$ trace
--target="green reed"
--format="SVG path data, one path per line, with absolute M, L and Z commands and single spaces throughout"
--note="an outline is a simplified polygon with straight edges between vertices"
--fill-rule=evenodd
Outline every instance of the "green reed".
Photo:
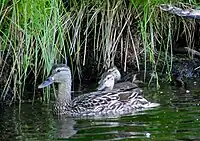
M 91 67 L 91 63 L 96 66 L 96 71 L 101 72 L 111 66 L 116 65 L 121 66 L 122 70 L 126 71 L 130 60 L 134 62 L 133 69 L 141 71 L 141 64 L 144 65 L 145 79 L 151 71 L 150 82 L 155 78 L 157 86 L 159 86 L 159 72 L 166 73 L 171 80 L 172 58 L 173 39 L 181 35 L 174 32 L 179 30 L 179 23 L 183 22 L 188 46 L 193 47 L 194 26 L 194 22 L 189 21 L 182 19 L 178 19 L 173 15 L 163 12 L 159 8 L 159 4 L 168 3 L 174 3 L 177 1 L 162 1 L 158 0 L 150 1 L 145 0 L 129 1 L 118 0 L 108 1 L 84 0 L 80 1 L 72 0 L 65 8 L 61 0 L 33 0 L 14 0 L 10 2 L 3 0 L 0 6 L 0 33 L 1 57 L 4 50 L 12 60 L 12 64 L 9 64 L 10 68 L 10 73 L 4 88 L 4 96 L 13 82 L 14 96 L 22 100 L 24 91 L 31 85 L 33 91 L 37 90 L 37 85 L 49 75 L 52 65 L 56 63 L 65 63 L 67 59 L 70 66 L 71 66 L 73 74 L 77 73 L 79 79 L 85 78 L 82 72 L 83 68 L 87 68 Z M 49 93 L 44 98 L 46 102 L 51 98 Z M 189 1 L 194 4 L 197 1 Z M 116 59 L 120 61 L 117 65 Z M 32 98 L 35 99 L 35 93 Z M 5 60 L 5 64 L 0 66 L 7 65 Z M 178 4 L 184 5 L 182 2 Z

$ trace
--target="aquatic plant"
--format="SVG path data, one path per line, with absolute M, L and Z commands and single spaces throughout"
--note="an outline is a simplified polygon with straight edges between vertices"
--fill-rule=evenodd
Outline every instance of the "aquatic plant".
M 97 76 L 96 71 L 100 72 L 114 65 L 121 66 L 123 71 L 127 71 L 128 66 L 139 71 L 144 64 L 145 79 L 148 71 L 154 72 L 150 81 L 155 78 L 158 87 L 159 85 L 159 72 L 166 73 L 169 80 L 172 67 L 172 51 L 174 44 L 178 39 L 180 35 L 186 37 L 186 44 L 190 47 L 194 47 L 193 38 L 195 32 L 194 21 L 182 19 L 168 13 L 163 12 L 159 9 L 159 5 L 163 3 L 174 3 L 177 1 L 164 1 L 156 0 L 152 1 L 142 0 L 131 1 L 121 0 L 106 1 L 86 0 L 79 1 L 77 0 L 67 1 L 63 4 L 62 0 L 34 0 L 36 1 L 28 0 L 14 1 L 4 0 L 0 2 L 0 43 L 1 77 L 6 76 L 3 91 L 2 98 L 6 97 L 9 86 L 14 89 L 14 96 L 21 100 L 23 96 L 24 90 L 28 88 L 35 91 L 39 82 L 45 76 L 49 74 L 52 64 L 57 63 L 63 63 L 67 60 L 72 69 L 73 75 L 77 76 L 81 80 L 86 71 L 90 70 L 93 75 Z M 191 6 L 182 2 L 177 3 L 182 6 Z M 5 70 L 9 70 L 9 76 L 4 75 Z M 47 102 L 50 96 L 48 93 L 45 98 Z M 182 24 L 183 29 L 180 33 L 180 24 Z M 194 3 L 197 1 L 190 1 L 187 3 Z M 7 64 L 9 58 L 11 61 Z

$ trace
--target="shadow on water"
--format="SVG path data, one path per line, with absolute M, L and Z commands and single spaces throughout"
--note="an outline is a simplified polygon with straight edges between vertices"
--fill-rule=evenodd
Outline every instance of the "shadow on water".
M 42 104 L 38 102 L 33 105 L 30 103 L 24 103 L 20 106 L 2 107 L 0 111 L 0 140 L 43 140 L 70 140 L 74 141 L 105 140 L 153 140 L 157 141 L 164 140 L 200 140 L 200 113 L 199 115 L 200 107 L 199 105 L 200 95 L 199 83 L 194 80 L 189 83 L 187 90 L 182 88 L 173 87 L 168 85 L 161 85 L 161 89 L 157 90 L 153 88 L 144 88 L 145 97 L 151 101 L 158 102 L 162 105 L 158 108 L 138 112 L 131 115 L 127 115 L 118 117 L 102 118 L 78 118 L 56 117 L 53 116 L 51 110 L 51 106 Z

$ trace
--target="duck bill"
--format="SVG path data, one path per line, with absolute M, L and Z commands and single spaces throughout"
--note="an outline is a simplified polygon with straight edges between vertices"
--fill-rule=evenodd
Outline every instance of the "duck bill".
M 54 82 L 53 79 L 53 77 L 50 77 L 38 86 L 39 89 L 42 88 L 46 87 L 50 85 Z

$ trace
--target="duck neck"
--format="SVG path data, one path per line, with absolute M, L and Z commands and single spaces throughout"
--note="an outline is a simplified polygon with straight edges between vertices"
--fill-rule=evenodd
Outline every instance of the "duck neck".
M 57 103 L 62 104 L 70 104 L 71 100 L 71 79 L 69 79 L 64 82 L 59 84 L 58 87 L 58 92 Z

